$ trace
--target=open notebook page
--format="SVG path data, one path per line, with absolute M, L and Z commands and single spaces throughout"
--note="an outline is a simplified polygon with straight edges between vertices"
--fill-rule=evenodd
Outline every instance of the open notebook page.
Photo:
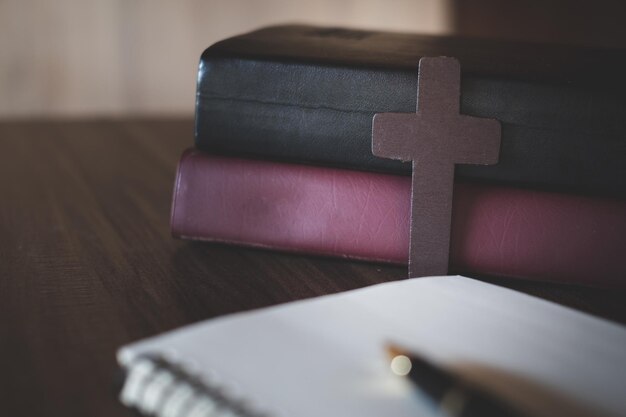
M 233 398 L 245 399 L 253 409 L 279 416 L 410 416 L 435 414 L 432 404 L 416 393 L 406 379 L 391 374 L 384 348 L 385 343 L 390 341 L 420 353 L 433 361 L 478 375 L 503 378 L 498 384 L 523 403 L 523 391 L 552 393 L 598 413 L 626 416 L 626 328 L 528 295 L 460 276 L 412 279 L 382 284 L 355 290 L 212 319 L 121 348 L 117 360 L 126 368 L 141 354 L 159 354 L 225 388 Z M 529 389 L 515 388 L 519 381 Z

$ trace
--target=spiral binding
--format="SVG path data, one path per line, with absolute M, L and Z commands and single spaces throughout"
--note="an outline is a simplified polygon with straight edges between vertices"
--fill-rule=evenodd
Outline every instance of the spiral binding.
M 120 401 L 125 405 L 135 409 L 146 416 L 168 417 L 269 417 L 250 409 L 244 401 L 236 400 L 228 395 L 218 386 L 206 382 L 188 373 L 180 366 L 174 364 L 160 357 L 152 356 L 142 356 L 134 361 L 128 368 L 128 374 L 120 395 Z

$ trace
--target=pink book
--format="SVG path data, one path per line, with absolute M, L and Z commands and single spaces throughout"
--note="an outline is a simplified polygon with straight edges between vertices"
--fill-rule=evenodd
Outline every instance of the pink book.
M 188 149 L 181 158 L 176 176 L 171 217 L 171 229 L 174 236 L 186 239 L 212 241 L 295 252 L 403 264 L 408 261 L 410 177 L 332 168 L 216 156 Z M 481 184 L 457 182 L 454 189 L 450 265 L 451 272 L 564 282 L 598 286 L 626 288 L 626 202 L 616 200 Z

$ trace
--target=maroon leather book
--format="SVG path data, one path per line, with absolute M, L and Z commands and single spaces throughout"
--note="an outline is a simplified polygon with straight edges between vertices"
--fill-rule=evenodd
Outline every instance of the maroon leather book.
M 213 241 L 312 254 L 405 264 L 408 258 L 410 178 L 386 174 L 216 156 L 189 149 L 182 156 L 176 177 L 171 218 L 172 235 L 186 239 Z M 456 182 L 454 190 L 450 272 L 555 281 L 598 286 L 626 287 L 626 205 L 624 201 L 472 183 Z

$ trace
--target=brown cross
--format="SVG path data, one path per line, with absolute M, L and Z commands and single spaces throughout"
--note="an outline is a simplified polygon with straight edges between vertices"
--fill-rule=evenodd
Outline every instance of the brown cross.
M 456 59 L 447 57 L 424 57 L 419 60 L 417 103 L 416 113 L 379 113 L 373 117 L 372 151 L 375 156 L 413 162 L 409 264 L 409 276 L 414 277 L 434 275 L 444 275 L 448 273 L 454 170 L 455 164 L 477 164 L 490 165 L 498 162 L 501 129 L 498 120 L 472 117 L 460 114 L 460 65 Z

